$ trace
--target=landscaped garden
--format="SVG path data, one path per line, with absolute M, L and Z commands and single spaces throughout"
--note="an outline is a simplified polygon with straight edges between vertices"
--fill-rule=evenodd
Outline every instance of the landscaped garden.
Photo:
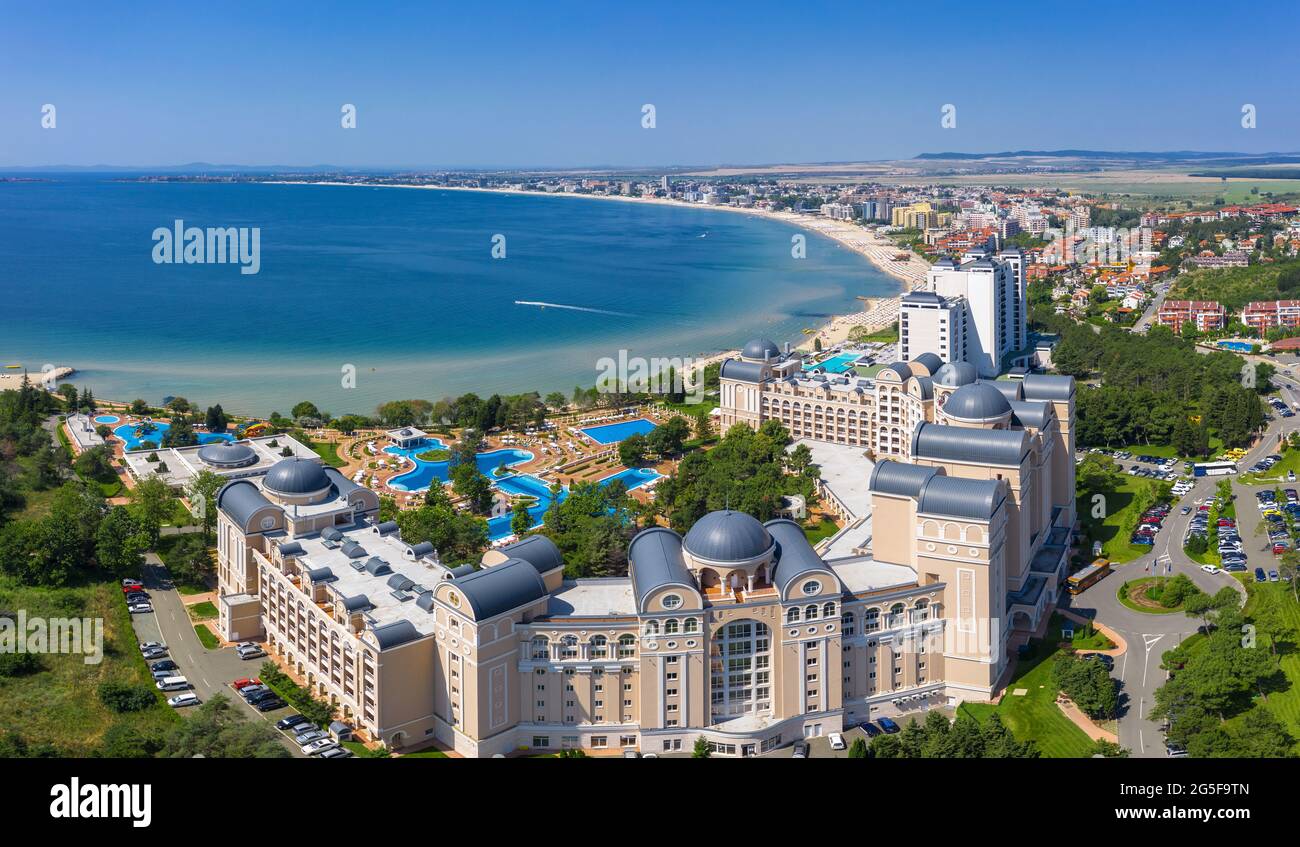
M 1135 579 L 1121 584 L 1118 590 L 1118 598 L 1124 606 L 1135 611 L 1153 614 L 1165 614 L 1182 611 L 1187 600 L 1194 595 L 1201 593 L 1192 581 L 1182 573 L 1173 577 L 1155 576 Z

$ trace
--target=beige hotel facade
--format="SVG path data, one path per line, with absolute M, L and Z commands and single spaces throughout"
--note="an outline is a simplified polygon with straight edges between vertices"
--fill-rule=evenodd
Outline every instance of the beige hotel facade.
M 868 425 L 866 447 L 889 443 L 871 469 L 871 502 L 877 527 L 871 554 L 827 561 L 814 552 L 798 523 L 728 511 L 709 513 L 682 535 L 662 526 L 642 531 L 631 540 L 626 577 L 566 580 L 561 554 L 548 538 L 536 534 L 486 553 L 478 567 L 446 568 L 429 544 L 406 544 L 394 524 L 378 522 L 378 496 L 310 458 L 287 458 L 262 474 L 229 482 L 218 495 L 219 624 L 225 639 L 258 640 L 346 720 L 398 752 L 437 744 L 471 757 L 577 748 L 599 751 L 686 752 L 703 735 L 720 755 L 751 756 L 878 717 L 993 695 L 1007 667 L 1011 629 L 1033 627 L 1047 614 L 1064 570 L 1073 510 L 1073 381 L 1034 375 L 1011 388 L 979 381 L 959 363 L 934 370 L 923 360 L 890 368 L 888 433 L 883 443 Z M 762 404 L 728 410 L 739 420 L 758 426 Z M 863 438 L 847 425 L 839 438 Z

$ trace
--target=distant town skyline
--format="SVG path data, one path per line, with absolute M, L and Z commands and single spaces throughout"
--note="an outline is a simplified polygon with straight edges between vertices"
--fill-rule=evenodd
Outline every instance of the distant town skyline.
M 1164 8 L 1101 2 L 1080 10 L 989 8 L 954 3 L 864 8 L 758 2 L 727 8 L 668 3 L 648 11 L 581 4 L 542 8 L 506 1 L 485 13 L 465 7 L 394 4 L 364 13 L 339 3 L 231 6 L 195 11 L 156 4 L 117 10 L 82 4 L 8 10 L 6 49 L 0 52 L 0 167 L 81 166 L 158 167 L 197 162 L 242 165 L 486 168 L 621 168 L 880 161 L 939 151 L 974 152 L 1029 149 L 1281 151 L 1295 149 L 1300 116 L 1289 90 L 1298 66 L 1287 40 L 1300 11 L 1285 1 L 1256 4 L 1249 15 L 1223 15 L 1220 7 L 1198 1 Z M 355 105 L 356 127 L 341 126 L 346 104 Z M 1242 109 L 1253 105 L 1255 128 L 1242 127 Z M 53 128 L 43 127 L 45 105 L 54 105 Z M 645 128 L 645 105 L 653 105 L 654 128 Z

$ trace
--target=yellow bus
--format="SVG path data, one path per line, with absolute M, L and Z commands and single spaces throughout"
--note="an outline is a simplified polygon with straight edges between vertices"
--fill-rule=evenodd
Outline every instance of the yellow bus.
M 1090 565 L 1071 575 L 1067 580 L 1067 589 L 1073 596 L 1081 593 L 1110 572 L 1110 564 L 1107 559 L 1099 558 Z

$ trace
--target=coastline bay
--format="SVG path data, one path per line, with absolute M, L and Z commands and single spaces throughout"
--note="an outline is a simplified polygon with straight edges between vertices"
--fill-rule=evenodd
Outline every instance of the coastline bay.
M 452 191 L 403 191 L 355 186 L 134 182 L 86 177 L 0 185 L 0 358 L 38 372 L 46 362 L 78 368 L 72 381 L 108 399 L 157 401 L 169 393 L 241 413 L 264 415 L 308 398 L 327 410 L 368 412 L 385 399 L 558 390 L 593 384 L 603 356 L 698 356 L 733 348 L 756 334 L 798 342 L 802 330 L 859 307 L 856 297 L 890 297 L 901 285 L 854 252 L 821 235 L 808 234 L 806 259 L 789 254 L 793 225 L 715 210 L 630 203 L 564 203 L 561 198 Z M 235 264 L 155 265 L 151 232 L 179 220 L 198 227 L 260 227 L 261 273 L 243 276 Z M 505 236 L 506 258 L 492 259 L 493 235 Z M 341 370 L 356 367 L 356 388 L 342 389 Z M 518 306 L 517 299 L 575 308 Z

